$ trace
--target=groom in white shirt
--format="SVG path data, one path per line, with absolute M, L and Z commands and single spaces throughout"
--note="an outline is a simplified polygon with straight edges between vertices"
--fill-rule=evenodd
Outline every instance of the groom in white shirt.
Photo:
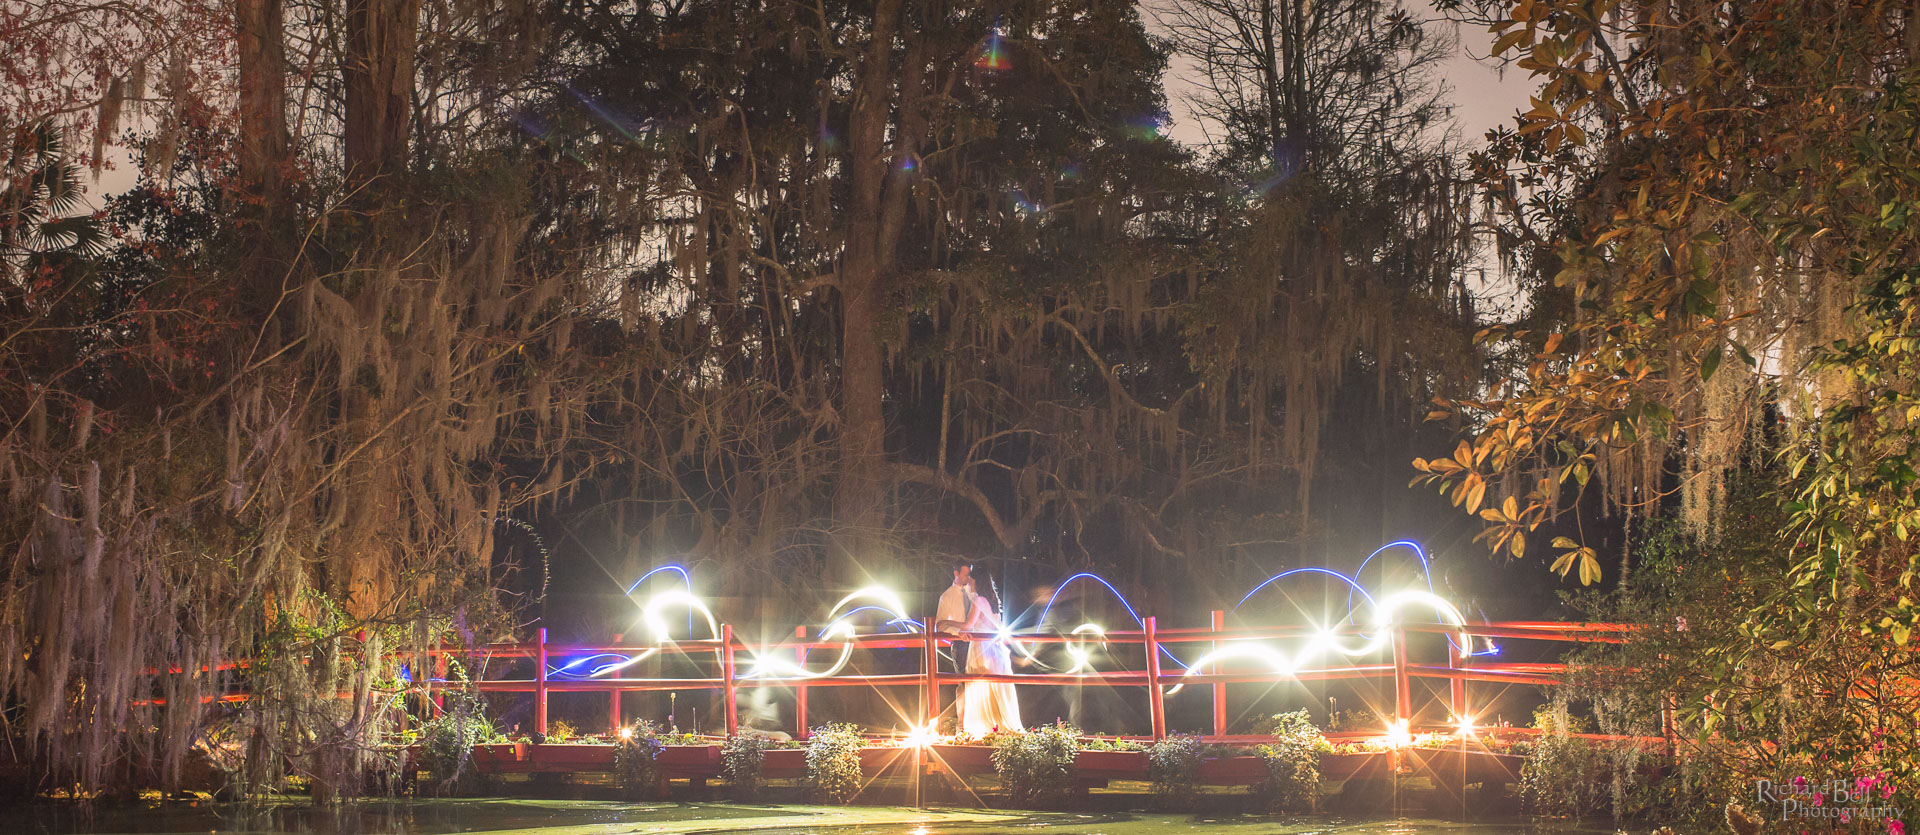
M 962 562 L 953 565 L 953 582 L 940 596 L 936 612 L 935 631 L 948 634 L 956 634 L 963 630 L 969 619 L 970 590 L 972 583 L 970 564 Z M 955 640 L 950 646 L 955 672 L 964 672 L 968 642 Z

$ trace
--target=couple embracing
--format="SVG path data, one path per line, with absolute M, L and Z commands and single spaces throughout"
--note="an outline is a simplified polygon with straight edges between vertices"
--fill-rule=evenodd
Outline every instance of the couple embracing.
M 936 629 L 946 633 L 988 634 L 996 637 L 954 642 L 952 646 L 956 664 L 964 673 L 1008 675 L 1012 673 L 1010 648 L 1006 639 L 1000 636 L 1002 623 L 992 599 L 978 591 L 970 563 L 954 565 L 952 585 L 941 594 L 936 614 Z M 961 733 L 975 737 L 983 737 L 995 731 L 1023 731 L 1014 684 L 1001 682 L 971 681 L 962 685 L 958 705 Z

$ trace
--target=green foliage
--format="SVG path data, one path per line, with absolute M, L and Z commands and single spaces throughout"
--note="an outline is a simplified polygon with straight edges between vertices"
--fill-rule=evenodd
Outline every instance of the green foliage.
M 1526 808 L 1534 815 L 1553 817 L 1581 818 L 1600 812 L 1611 805 L 1611 780 L 1606 759 L 1598 744 L 1583 738 L 1552 732 L 1536 740 L 1522 767 L 1521 796 Z
M 546 741 L 552 743 L 567 743 L 578 736 L 577 730 L 572 723 L 564 719 L 556 719 L 548 723 L 548 729 L 545 736 Z
M 1615 594 L 1590 599 L 1589 615 L 1650 625 L 1622 647 L 1595 649 L 1575 696 L 1594 702 L 1600 730 L 1659 728 L 1659 699 L 1671 695 L 1686 791 L 1734 791 L 1755 779 L 1855 780 L 1887 774 L 1894 806 L 1920 803 L 1920 692 L 1911 686 L 1920 616 L 1920 496 L 1913 452 L 1920 443 L 1919 229 L 1920 75 L 1911 60 L 1915 21 L 1875 4 L 1756 0 L 1668 15 L 1672 4 L 1633 0 L 1597 16 L 1580 0 L 1484 2 L 1500 44 L 1546 85 L 1516 132 L 1498 137 L 1481 170 L 1489 199 L 1503 205 L 1509 240 L 1536 242 L 1522 251 L 1535 301 L 1529 320 L 1488 329 L 1485 344 L 1516 364 L 1508 382 L 1486 400 L 1454 402 L 1437 416 L 1462 418 L 1469 434 L 1450 455 L 1414 463 L 1459 506 L 1488 520 L 1487 540 L 1514 557 L 1546 516 L 1596 504 L 1653 518 L 1674 512 L 1634 544 Z M 1566 536 L 1555 569 L 1589 583 L 1600 578 L 1597 550 Z M 1578 759 L 1543 742 L 1542 764 Z M 1602 61 L 1580 52 L 1587 45 L 1620 45 Z M 1592 479 L 1609 502 L 1578 501 Z M 1488 498 L 1488 485 L 1517 485 L 1513 496 Z M 1627 755 L 1609 752 L 1616 784 Z M 1634 792 L 1613 791 L 1617 813 Z
M 1330 713 L 1328 730 L 1335 733 L 1365 731 L 1377 733 L 1380 726 L 1380 717 L 1374 711 L 1350 709 Z
M 1191 807 L 1198 785 L 1198 771 L 1208 752 L 1208 746 L 1196 735 L 1174 734 L 1156 742 L 1147 748 L 1148 776 L 1158 803 L 1164 808 L 1172 810 L 1184 810 Z
M 446 693 L 443 699 L 446 709 L 441 715 L 422 723 L 419 740 L 422 763 L 442 792 L 452 794 L 471 794 L 479 787 L 482 778 L 471 765 L 471 750 L 476 745 L 505 741 L 484 712 L 484 702 L 475 694 L 464 691 Z
M 629 797 L 638 799 L 652 796 L 657 790 L 660 775 L 657 760 L 664 746 L 658 734 L 659 729 L 650 720 L 643 720 L 624 729 L 617 736 L 615 756 L 615 771 Z
M 774 745 L 767 737 L 751 734 L 731 736 L 722 744 L 722 776 L 728 781 L 735 799 L 743 801 L 751 800 L 757 793 L 760 786 L 766 751 Z
M 1604 778 L 1611 781 L 1615 815 L 1683 823 L 1734 798 L 1748 796 L 1756 779 L 1850 780 L 1912 767 L 1911 736 L 1912 715 L 1899 713 L 1899 693 L 1861 687 L 1859 681 L 1898 649 L 1870 631 L 1815 628 L 1783 645 L 1757 636 L 1786 614 L 1773 603 L 1787 588 L 1778 578 L 1790 575 L 1793 549 L 1780 547 L 1779 532 L 1787 513 L 1769 491 L 1774 475 L 1763 471 L 1734 482 L 1718 539 L 1710 545 L 1700 542 L 1677 514 L 1655 520 L 1632 544 L 1637 567 L 1627 581 L 1608 593 L 1576 596 L 1573 605 L 1595 620 L 1650 624 L 1618 645 L 1595 645 L 1569 657 L 1568 686 L 1555 703 L 1573 700 L 1593 705 L 1591 720 L 1549 707 L 1536 718 L 1536 725 L 1553 730 L 1660 736 L 1664 702 L 1671 701 L 1678 757 L 1607 747 Z M 1636 779 L 1648 757 L 1660 762 L 1667 777 L 1656 781 Z M 1572 756 L 1551 749 L 1540 756 L 1568 760 Z
M 85 191 L 77 162 L 67 153 L 58 128 L 50 122 L 33 125 L 0 125 L 0 169 L 0 181 L 8 185 L 0 191 L 0 259 L 26 258 L 30 272 L 46 257 L 62 255 L 90 256 L 101 253 L 108 243 L 107 228 L 86 211 Z
M 1146 750 L 1148 746 L 1138 741 L 1105 737 L 1097 737 L 1080 742 L 1079 750 L 1086 751 L 1113 752 L 1137 752 Z
M 1532 727 L 1548 735 L 1589 734 L 1593 733 L 1591 720 L 1587 717 L 1568 712 L 1565 699 L 1558 699 L 1536 708 L 1533 713 Z
M 1331 750 L 1331 746 L 1317 727 L 1313 725 L 1306 710 L 1298 710 L 1273 716 L 1269 727 L 1276 740 L 1256 747 L 1256 751 L 1265 761 L 1267 768 L 1267 780 L 1253 788 L 1271 812 L 1312 812 L 1317 810 L 1320 781 L 1319 756 Z
M 808 741 L 806 761 L 806 783 L 810 792 L 820 801 L 838 804 L 850 803 L 859 793 L 863 784 L 863 775 L 858 754 L 865 742 L 856 725 L 842 723 L 831 723 L 812 730 Z
M 1022 732 L 998 735 L 993 740 L 992 763 L 1012 805 L 1023 807 L 1066 794 L 1072 789 L 1075 755 L 1080 749 L 1078 728 L 1060 722 Z

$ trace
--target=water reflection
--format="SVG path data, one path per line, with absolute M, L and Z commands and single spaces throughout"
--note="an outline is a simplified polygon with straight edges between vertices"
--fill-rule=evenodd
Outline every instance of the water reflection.
M 273 835 L 364 833 L 368 835 L 441 835 L 445 833 L 511 832 L 515 835 L 681 835 L 746 831 L 764 835 L 993 835 L 1015 831 L 1043 835 L 1173 835 L 1184 832 L 1243 835 L 1577 835 L 1583 830 L 1518 823 L 1464 823 L 1433 820 L 1320 817 L 1278 818 L 1249 815 L 1210 815 L 1027 813 L 990 810 L 877 807 L 756 806 L 709 803 L 625 803 L 579 800 L 448 800 L 368 801 L 334 809 L 314 809 L 297 802 L 256 804 L 172 804 L 85 810 L 68 806 L 37 806 L 0 819 L 0 831 L 64 835 L 123 832 L 132 835 L 258 833 Z

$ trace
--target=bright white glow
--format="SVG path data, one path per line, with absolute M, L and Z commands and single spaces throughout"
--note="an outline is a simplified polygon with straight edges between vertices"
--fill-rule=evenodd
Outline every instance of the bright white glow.
M 657 642 L 672 642 L 667 625 L 660 615 L 662 608 L 684 606 L 702 615 L 707 623 L 712 637 L 718 638 L 721 631 L 716 618 L 704 603 L 690 592 L 682 588 L 661 593 L 648 599 L 642 610 L 643 620 Z
M 853 649 L 852 642 L 842 643 L 840 657 L 824 671 L 810 671 L 796 663 L 777 656 L 755 656 L 753 663 L 753 670 L 741 678 L 781 677 L 786 678 L 821 678 L 835 675 L 847 665 L 850 660 Z M 856 635 L 853 624 L 843 621 L 830 626 L 821 636 L 821 640 L 850 639 Z
M 628 740 L 632 739 L 634 732 L 631 727 L 622 727 L 619 731 L 619 738 L 623 740 Z
M 1408 605 L 1414 605 L 1431 608 L 1439 619 L 1455 627 L 1459 633 L 1459 640 L 1456 645 L 1461 658 L 1467 657 L 1471 650 L 1471 638 L 1465 629 L 1466 621 L 1459 611 L 1449 602 L 1435 594 L 1416 590 L 1396 592 L 1381 600 L 1375 608 L 1374 621 L 1376 626 L 1385 627 L 1397 621 L 1398 610 Z M 1384 644 L 1384 636 L 1377 636 L 1376 641 Z
M 1204 655 L 1186 669 L 1186 676 L 1196 675 L 1219 661 L 1250 658 L 1267 662 L 1278 675 L 1288 676 L 1327 655 L 1338 653 L 1348 656 L 1368 655 L 1384 649 L 1393 638 L 1393 632 L 1386 628 L 1396 623 L 1399 610 L 1409 605 L 1432 608 L 1442 621 L 1461 629 L 1460 647 L 1469 647 L 1464 619 L 1450 603 L 1430 593 L 1415 590 L 1399 592 L 1382 599 L 1374 607 L 1373 623 L 1375 630 L 1371 638 L 1357 646 L 1343 645 L 1333 630 L 1321 627 L 1294 658 L 1262 643 L 1230 642 Z
M 1077 674 L 1084 670 L 1092 671 L 1091 655 L 1085 643 L 1077 642 L 1068 642 L 1064 646 L 1067 653 L 1074 662 L 1073 666 L 1065 672 L 1069 674 Z M 1105 647 L 1105 630 L 1097 624 L 1089 622 L 1076 627 L 1071 631 L 1072 635 L 1090 635 L 1095 637 L 1102 648 Z
M 1396 749 L 1410 746 L 1413 742 L 1413 738 L 1410 732 L 1408 721 L 1404 719 L 1397 719 L 1386 727 L 1385 741 L 1388 746 Z
M 1473 736 L 1476 732 L 1476 726 L 1473 718 L 1469 716 L 1467 717 L 1459 717 L 1457 721 L 1457 731 L 1460 736 Z
M 1297 670 L 1296 663 L 1282 652 L 1264 644 L 1251 642 L 1229 642 L 1224 645 L 1204 655 L 1187 669 L 1185 676 L 1200 674 L 1204 668 L 1221 661 L 1243 658 L 1249 658 L 1266 662 L 1277 675 L 1290 676 Z
M 864 587 L 849 594 L 836 603 L 829 612 L 827 619 L 830 623 L 836 620 L 842 609 L 852 602 L 859 600 L 871 600 L 878 604 L 896 619 L 908 617 L 907 607 L 899 596 L 890 589 L 878 585 Z
M 937 731 L 936 722 L 929 722 L 922 726 L 911 727 L 908 734 L 903 740 L 903 746 L 910 748 L 925 748 L 938 743 L 942 738 Z

